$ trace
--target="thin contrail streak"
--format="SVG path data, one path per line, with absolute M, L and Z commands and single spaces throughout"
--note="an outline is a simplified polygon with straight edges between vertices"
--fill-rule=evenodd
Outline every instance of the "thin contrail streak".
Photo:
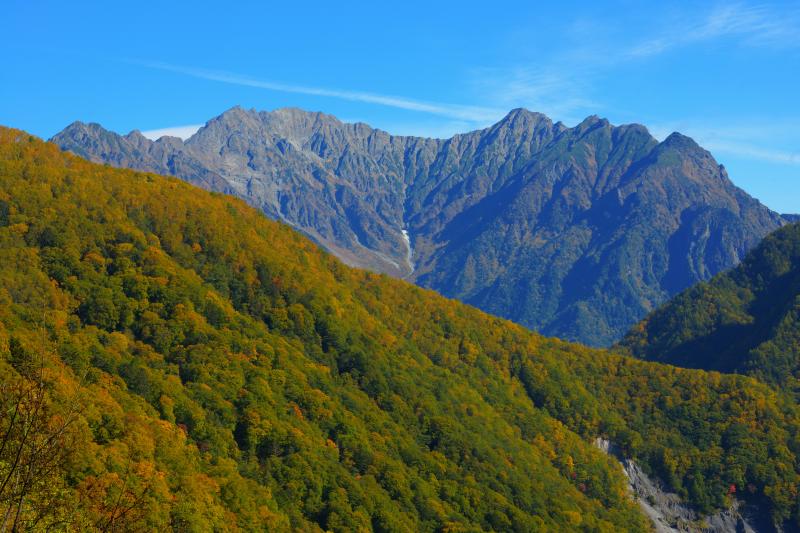
M 290 93 L 327 97 L 374 104 L 449 117 L 474 122 L 491 123 L 504 115 L 502 110 L 484 107 L 428 102 L 396 96 L 385 95 L 361 91 L 343 90 L 296 85 L 255 79 L 248 76 L 229 72 L 217 71 L 157 62 L 146 62 L 138 61 L 134 63 L 150 68 L 183 74 L 192 77 L 236 85 Z

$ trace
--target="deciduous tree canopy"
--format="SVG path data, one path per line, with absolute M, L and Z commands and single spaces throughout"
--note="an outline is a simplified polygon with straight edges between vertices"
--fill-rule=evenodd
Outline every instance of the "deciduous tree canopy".
M 58 427 L 59 417 L 71 412 L 69 458 L 47 473 L 49 490 L 59 490 L 74 529 L 207 531 L 213 529 L 375 531 L 645 530 L 650 526 L 627 495 L 620 466 L 590 444 L 596 436 L 606 436 L 704 512 L 727 504 L 731 486 L 744 487 L 779 520 L 797 520 L 797 408 L 789 398 L 750 378 L 661 366 L 550 339 L 406 283 L 346 267 L 290 228 L 268 220 L 241 201 L 197 189 L 178 180 L 91 164 L 14 129 L 0 129 L 0 367 L 3 382 L 24 387 L 37 367 L 45 385 L 46 427 Z M 31 517 L 48 493 L 33 491 L 22 512 Z M 12 471 L 5 451 L 0 456 L 0 475 Z M 5 410 L 0 431 L 13 426 Z

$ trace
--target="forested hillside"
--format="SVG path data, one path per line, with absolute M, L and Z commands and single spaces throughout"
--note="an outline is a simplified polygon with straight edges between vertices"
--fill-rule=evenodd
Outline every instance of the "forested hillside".
M 637 357 L 693 368 L 699 368 L 751 375 L 767 383 L 785 388 L 797 397 L 800 392 L 800 275 L 800 222 L 780 229 L 770 235 L 735 268 L 687 290 L 659 309 L 634 328 L 620 344 Z
M 270 221 L 238 199 L 202 191 L 176 179 L 91 164 L 17 130 L 0 129 L 0 370 L 4 387 L 0 451 L 0 512 L 23 527 L 69 524 L 73 530 L 232 530 L 433 531 L 641 531 L 650 526 L 627 494 L 620 466 L 590 443 L 603 435 L 704 513 L 728 505 L 735 496 L 751 500 L 776 522 L 798 523 L 798 410 L 793 400 L 750 378 L 664 366 L 541 337 L 524 328 L 404 282 L 347 267 L 289 227 Z

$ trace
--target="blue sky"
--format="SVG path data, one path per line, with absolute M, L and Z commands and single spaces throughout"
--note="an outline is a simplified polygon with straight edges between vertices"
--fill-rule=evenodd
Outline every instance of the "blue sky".
M 444 136 L 490 125 L 513 107 L 527 107 L 572 125 L 595 113 L 617 124 L 639 121 L 661 139 L 675 129 L 693 137 L 725 164 L 733 181 L 777 212 L 800 212 L 800 2 L 501 2 L 253 2 L 62 2 L 6 0 L 0 17 L 2 76 L 0 87 L 0 124 L 23 128 L 46 139 L 74 120 L 94 121 L 121 133 L 195 126 L 237 104 L 261 110 L 289 106 L 328 112 L 348 121 L 363 121 L 393 133 Z

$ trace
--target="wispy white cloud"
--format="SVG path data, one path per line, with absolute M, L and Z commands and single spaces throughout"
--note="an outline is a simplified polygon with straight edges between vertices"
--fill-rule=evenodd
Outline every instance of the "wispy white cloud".
M 663 29 L 657 37 L 635 44 L 623 54 L 621 58 L 642 58 L 657 55 L 674 48 L 726 37 L 740 37 L 744 44 L 757 46 L 796 47 L 800 46 L 800 10 L 778 10 L 770 6 L 735 3 L 727 5 L 718 6 L 699 21 L 687 18 L 680 19 L 669 27 Z
M 474 90 L 484 98 L 506 109 L 522 107 L 544 113 L 554 118 L 570 123 L 577 122 L 588 114 L 594 113 L 600 104 L 587 96 L 590 92 L 591 73 L 583 66 L 578 65 L 570 66 L 563 65 L 558 68 L 548 65 L 535 65 L 533 66 L 520 66 L 508 69 L 475 69 L 472 74 Z
M 257 79 L 241 74 L 154 62 L 137 62 L 142 65 L 151 68 L 173 72 L 197 78 L 230 84 L 282 92 L 327 97 L 373 104 L 448 117 L 478 123 L 489 123 L 503 117 L 504 111 L 497 108 L 430 102 L 398 96 L 386 95 L 369 92 L 304 86 Z
M 171 136 L 181 138 L 182 140 L 186 140 L 199 130 L 204 125 L 200 124 L 190 125 L 169 127 L 158 129 L 149 130 L 141 132 L 143 136 L 151 140 L 156 140 L 164 136 Z
M 637 35 L 629 28 L 615 27 L 612 21 L 578 20 L 565 30 L 567 37 L 577 43 L 550 56 L 543 57 L 535 63 L 500 69 L 473 69 L 472 76 L 475 92 L 484 100 L 506 108 L 522 106 L 545 113 L 569 124 L 578 122 L 588 114 L 610 111 L 597 94 L 596 88 L 617 70 L 638 61 L 647 60 L 675 48 L 701 44 L 724 38 L 735 38 L 745 46 L 800 47 L 800 7 L 778 7 L 738 2 L 710 8 L 701 7 L 670 16 L 666 14 L 650 28 L 640 28 L 639 35 L 646 34 L 652 37 L 625 39 L 629 35 Z M 767 152 L 751 150 L 752 154 L 767 157 Z M 733 146 L 732 142 L 724 143 L 718 141 L 720 147 Z M 747 139 L 738 139 L 738 144 L 747 144 Z M 782 160 L 778 154 L 773 154 L 775 160 Z M 626 115 L 628 110 L 617 110 Z
M 710 151 L 743 157 L 747 159 L 754 159 L 767 162 L 797 166 L 800 166 L 800 151 L 791 152 L 771 149 L 738 142 L 732 142 L 720 140 L 707 142 L 705 146 Z

